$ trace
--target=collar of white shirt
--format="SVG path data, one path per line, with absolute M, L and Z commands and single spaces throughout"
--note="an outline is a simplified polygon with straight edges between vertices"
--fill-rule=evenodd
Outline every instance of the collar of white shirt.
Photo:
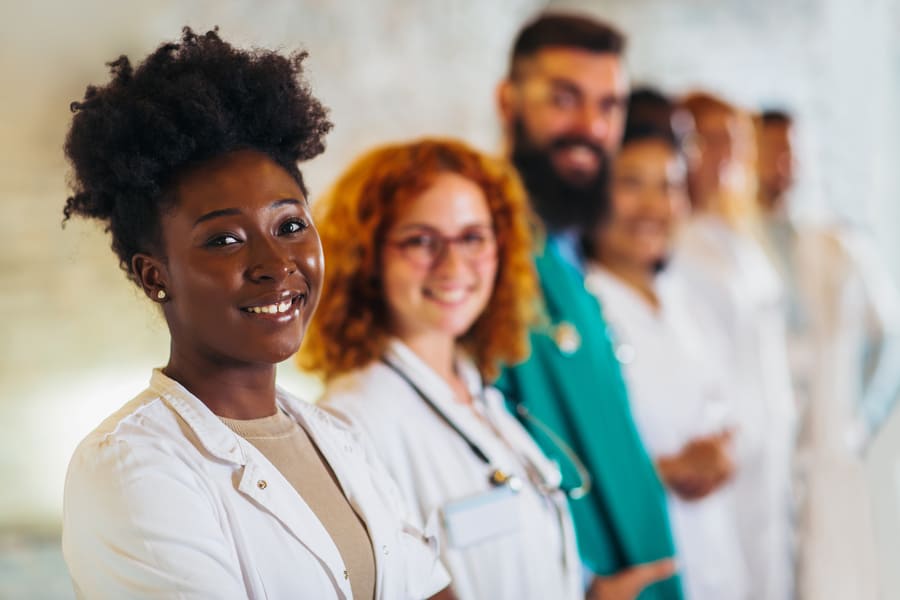
M 189 426 L 196 435 L 199 442 L 205 449 L 218 458 L 242 465 L 247 465 L 247 456 L 242 447 L 239 436 L 230 429 L 198 398 L 177 382 L 167 376 L 159 369 L 154 369 L 150 382 L 151 389 L 158 393 Z M 276 404 L 283 409 L 314 437 L 318 429 L 313 421 L 330 421 L 332 425 L 336 425 L 336 419 L 312 405 L 298 399 L 278 387 L 276 391 Z
M 455 400 L 452 388 L 423 360 L 399 339 L 391 339 L 384 357 L 402 371 L 435 405 L 457 427 L 486 453 L 494 466 L 507 470 L 520 471 L 491 453 L 491 449 L 497 441 L 497 434 L 476 419 L 469 408 Z M 466 385 L 477 410 L 483 413 L 486 417 L 514 450 L 519 460 L 525 459 L 533 465 L 546 483 L 552 487 L 560 484 L 559 468 L 545 456 L 523 428 L 515 420 L 506 408 L 502 394 L 493 387 L 486 387 L 474 362 L 461 350 L 456 356 L 456 370 Z
M 473 410 L 484 415 L 486 410 L 482 380 L 475 364 L 462 352 L 457 353 L 455 362 L 456 370 L 469 391 L 473 403 L 472 407 L 458 401 L 453 390 L 447 382 L 411 349 L 398 339 L 391 340 L 385 353 L 385 359 L 405 375 L 443 416 L 486 455 L 491 462 L 492 467 L 508 470 L 512 467 L 501 453 L 496 452 L 498 440 L 497 435 L 485 422 L 477 418 Z M 495 428 L 498 424 L 492 420 Z

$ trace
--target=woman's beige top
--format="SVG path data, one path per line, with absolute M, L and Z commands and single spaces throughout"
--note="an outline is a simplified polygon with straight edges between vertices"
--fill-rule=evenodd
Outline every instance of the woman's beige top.
M 252 444 L 269 460 L 296 490 L 328 531 L 346 564 L 354 598 L 375 598 L 375 563 L 371 541 L 364 523 L 351 506 L 341 489 L 332 471 L 303 428 L 280 409 L 274 416 L 249 420 L 221 419 L 229 428 Z

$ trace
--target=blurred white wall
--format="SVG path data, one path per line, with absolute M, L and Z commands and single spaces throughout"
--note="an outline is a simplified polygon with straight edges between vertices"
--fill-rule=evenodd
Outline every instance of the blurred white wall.
M 523 21 L 547 3 L 534 0 L 380 0 L 369 2 L 330 2 L 326 0 L 220 0 L 119 2 L 96 0 L 69 2 L 0 0 L 0 233 L 0 311 L 5 316 L 0 345 L 0 474 L 8 484 L 0 496 L 0 528 L 58 526 L 64 470 L 75 443 L 105 416 L 145 385 L 151 367 L 164 363 L 167 355 L 165 327 L 153 308 L 120 274 L 106 238 L 96 226 L 78 221 L 60 229 L 66 170 L 61 148 L 69 118 L 68 102 L 80 98 L 86 84 L 106 82 L 105 63 L 123 53 L 139 60 L 163 40 L 174 39 L 185 24 L 200 30 L 219 24 L 223 37 L 235 43 L 309 50 L 308 75 L 335 122 L 326 153 L 303 168 L 314 196 L 360 151 L 377 142 L 427 134 L 457 135 L 487 150 L 497 150 L 499 135 L 493 103 L 494 86 L 504 71 L 511 39 Z M 799 114 L 802 172 L 798 195 L 801 211 L 813 214 L 836 213 L 873 229 L 896 276 L 900 275 L 900 120 L 900 3 L 892 0 L 593 0 L 550 3 L 553 8 L 575 8 L 611 19 L 630 35 L 628 58 L 635 82 L 654 83 L 673 93 L 704 85 L 748 106 L 787 105 Z M 873 449 L 873 481 L 880 482 L 877 510 L 888 540 L 899 539 L 900 423 L 895 415 Z M 281 381 L 301 391 L 313 385 L 285 365 Z M 898 564 L 900 546 L 886 541 L 883 559 Z

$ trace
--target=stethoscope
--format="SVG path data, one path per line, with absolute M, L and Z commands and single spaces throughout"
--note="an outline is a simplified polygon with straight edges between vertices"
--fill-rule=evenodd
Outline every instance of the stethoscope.
M 542 492 L 548 494 L 561 491 L 574 501 L 585 496 L 590 492 L 592 484 L 590 476 L 580 459 L 569 446 L 544 423 L 535 417 L 523 405 L 517 405 L 516 410 L 518 414 L 541 430 L 568 458 L 579 475 L 580 484 L 567 490 L 560 485 L 550 485 L 540 471 L 527 457 L 518 457 L 528 465 L 529 480 Z M 514 493 L 520 491 L 523 484 L 521 479 L 516 475 L 495 467 L 485 452 L 458 427 L 412 380 L 405 372 L 386 358 L 381 358 L 382 362 L 397 374 L 420 398 L 441 419 L 464 441 L 476 457 L 491 469 L 488 478 L 490 484 L 495 487 L 505 486 Z M 484 388 L 479 391 L 479 397 L 484 405 Z

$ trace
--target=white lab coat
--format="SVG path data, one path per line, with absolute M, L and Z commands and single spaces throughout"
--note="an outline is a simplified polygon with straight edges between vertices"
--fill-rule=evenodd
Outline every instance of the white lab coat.
M 693 216 L 682 227 L 670 267 L 686 283 L 692 309 L 711 321 L 718 339 L 717 356 L 721 357 L 729 382 L 730 397 L 734 404 L 737 471 L 733 484 L 739 535 L 750 578 L 749 597 L 754 599 L 785 600 L 793 596 L 792 462 L 796 427 L 796 410 L 788 365 L 783 292 L 775 270 L 761 246 L 752 236 L 735 231 L 714 215 Z
M 231 431 L 198 398 L 157 370 L 153 373 L 149 388 L 107 419 L 78 446 L 70 464 L 66 482 L 63 521 L 63 552 L 79 598 L 267 598 L 350 599 L 351 589 L 340 553 L 321 522 L 278 470 L 252 445 Z M 394 485 L 346 423 L 279 390 L 277 403 L 308 432 L 333 470 L 347 498 L 365 522 L 372 541 L 376 563 L 376 599 L 421 598 L 437 593 L 449 583 L 449 577 L 437 559 L 436 540 L 427 538 L 403 516 L 402 501 Z
M 401 369 L 487 456 L 494 466 L 515 474 L 526 483 L 517 496 L 518 526 L 515 530 L 464 548 L 452 548 L 440 511 L 451 501 L 477 496 L 492 489 L 488 479 L 491 468 L 478 458 L 462 438 L 441 419 L 398 374 L 380 361 L 338 378 L 328 385 L 321 405 L 350 419 L 370 436 L 373 444 L 401 489 L 408 504 L 416 508 L 422 521 L 437 522 L 441 533 L 442 560 L 450 572 L 454 591 L 461 600 L 582 599 L 581 569 L 566 500 L 562 492 L 540 495 L 529 483 L 525 465 L 531 462 L 548 482 L 559 484 L 558 468 L 548 461 L 523 428 L 505 409 L 503 398 L 496 389 L 486 388 L 482 397 L 482 384 L 474 364 L 461 357 L 456 364 L 484 418 L 479 418 L 470 408 L 455 401 L 452 389 L 409 348 L 394 339 L 385 357 Z
M 900 332 L 900 301 L 877 254 L 865 238 L 847 231 L 798 227 L 785 219 L 772 219 L 766 229 L 780 271 L 791 291 L 790 332 L 795 386 L 803 399 L 797 464 L 799 496 L 798 585 L 801 599 L 818 600 L 877 597 L 877 580 L 873 524 L 861 447 L 881 416 L 871 413 L 884 409 L 900 387 L 900 357 L 896 354 Z
M 588 267 L 585 285 L 601 302 L 605 318 L 612 332 L 616 355 L 622 365 L 634 418 L 648 453 L 655 458 L 676 454 L 692 439 L 721 432 L 732 425 L 729 392 L 709 334 L 690 311 L 681 280 L 669 272 L 656 277 L 655 288 L 661 306 L 658 310 L 627 284 L 602 267 L 594 264 Z M 686 600 L 747 600 L 746 567 L 737 535 L 732 490 L 727 485 L 703 499 L 687 502 L 669 491 L 667 498 Z

